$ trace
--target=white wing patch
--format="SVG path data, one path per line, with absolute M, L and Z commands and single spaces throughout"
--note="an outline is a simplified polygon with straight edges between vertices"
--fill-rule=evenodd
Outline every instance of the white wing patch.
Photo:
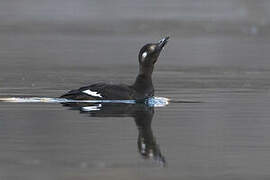
M 147 52 L 144 52 L 142 55 L 143 59 L 144 58 L 147 56 Z
M 98 97 L 102 97 L 101 94 L 98 93 L 94 91 L 92 91 L 88 89 L 88 90 L 81 91 L 84 93 L 92 96 Z

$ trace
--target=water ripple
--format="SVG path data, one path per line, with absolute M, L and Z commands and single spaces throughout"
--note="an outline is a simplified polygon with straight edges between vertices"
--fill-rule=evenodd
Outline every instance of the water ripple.
M 137 102 L 134 100 L 73 100 L 61 98 L 57 98 L 41 97 L 9 97 L 7 98 L 0 98 L 0 101 L 4 102 L 17 103 L 119 103 L 134 104 Z M 152 97 L 154 98 L 150 98 L 144 101 L 145 104 L 152 107 L 161 107 L 165 106 L 169 104 L 169 100 L 168 98 L 160 97 Z

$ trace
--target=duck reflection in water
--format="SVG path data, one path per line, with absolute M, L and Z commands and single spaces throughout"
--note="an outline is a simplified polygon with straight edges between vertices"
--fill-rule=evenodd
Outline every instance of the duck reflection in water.
M 138 136 L 137 143 L 139 152 L 144 159 L 152 159 L 162 166 L 166 166 L 166 162 L 164 157 L 161 153 L 159 146 L 156 142 L 151 126 L 151 124 L 154 114 L 154 107 L 150 107 L 144 104 L 135 104 L 113 103 L 92 104 L 86 103 L 63 103 L 63 105 L 69 107 L 70 110 L 78 110 L 84 114 L 88 114 L 92 117 L 133 117 L 135 121 L 136 125 L 138 129 Z

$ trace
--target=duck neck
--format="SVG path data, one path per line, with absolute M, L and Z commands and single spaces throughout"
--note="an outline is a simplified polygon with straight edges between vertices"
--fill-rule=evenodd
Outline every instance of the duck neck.
M 140 67 L 139 74 L 138 74 L 134 83 L 133 86 L 135 89 L 137 91 L 145 93 L 149 91 L 153 91 L 154 87 L 153 88 L 152 77 L 153 68 L 149 69 L 147 69 Z

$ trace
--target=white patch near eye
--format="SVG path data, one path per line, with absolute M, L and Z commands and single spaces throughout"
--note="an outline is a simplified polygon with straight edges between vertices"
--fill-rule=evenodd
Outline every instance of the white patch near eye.
M 89 90 L 86 90 L 82 91 L 83 93 L 93 96 L 98 97 L 102 97 L 99 93 Z
M 147 52 L 144 52 L 142 55 L 143 59 L 144 58 L 147 56 Z
M 150 48 L 153 52 L 155 49 L 155 45 L 151 45 L 153 46 L 150 46 Z

